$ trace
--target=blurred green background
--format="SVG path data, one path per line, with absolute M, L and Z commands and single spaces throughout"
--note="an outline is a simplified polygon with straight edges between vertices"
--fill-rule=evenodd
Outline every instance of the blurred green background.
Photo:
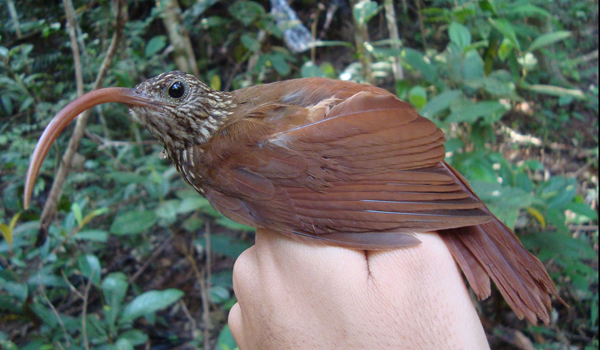
M 55 212 L 50 210 L 46 240 L 36 247 L 42 211 L 72 133 L 66 131 L 51 149 L 35 187 L 32 209 L 23 211 L 21 194 L 29 158 L 41 133 L 53 115 L 73 99 L 96 86 L 131 86 L 172 68 L 193 73 L 215 89 L 228 90 L 285 79 L 317 76 L 371 83 L 393 91 L 446 131 L 448 161 L 468 178 L 478 194 L 502 220 L 515 229 L 526 247 L 541 258 L 570 309 L 555 303 L 550 327 L 534 326 L 516 318 L 497 291 L 487 301 L 475 302 L 493 349 L 598 349 L 598 1 L 557 0 L 446 1 L 442 0 L 362 1 L 333 0 L 259 1 L 176 0 L 60 1 L 3 0 L 0 4 L 0 302 L 0 345 L 6 349 L 231 349 L 237 348 L 226 325 L 227 312 L 235 302 L 231 279 L 234 259 L 253 242 L 253 230 L 225 219 L 181 180 L 171 163 L 158 157 L 162 147 L 143 129 L 128 119 L 126 107 L 113 104 L 93 108 L 73 161 Z

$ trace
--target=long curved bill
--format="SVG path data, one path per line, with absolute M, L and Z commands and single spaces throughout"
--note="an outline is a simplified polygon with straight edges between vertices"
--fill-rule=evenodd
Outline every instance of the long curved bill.
M 24 196 L 23 204 L 25 209 L 29 208 L 30 201 L 34 185 L 43 161 L 45 158 L 52 144 L 68 123 L 84 111 L 97 105 L 111 102 L 122 103 L 130 106 L 151 107 L 155 105 L 152 100 L 136 89 L 124 88 L 116 88 L 105 88 L 92 91 L 78 98 L 67 105 L 53 118 L 44 131 L 37 144 L 31 158 L 25 181 Z

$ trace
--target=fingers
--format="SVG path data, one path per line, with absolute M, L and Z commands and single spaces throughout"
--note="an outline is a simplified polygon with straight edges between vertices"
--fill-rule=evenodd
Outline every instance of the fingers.
M 486 348 L 485 335 L 454 260 L 440 237 L 435 234 L 416 234 L 423 244 L 414 247 L 385 251 L 367 252 L 300 242 L 272 231 L 258 230 L 256 238 L 256 245 L 242 253 L 235 263 L 233 275 L 234 289 L 239 302 L 231 311 L 229 318 L 231 332 L 241 349 L 295 348 L 289 344 L 304 344 L 298 348 L 311 348 L 305 342 L 311 338 L 316 348 L 350 348 L 358 344 L 389 344 L 381 348 L 393 349 L 410 344 L 409 348 L 436 349 L 442 348 L 463 349 Z
M 230 330 L 233 336 L 236 343 L 240 349 L 245 349 L 244 335 L 245 333 L 243 327 L 244 323 L 243 322 L 242 312 L 240 304 L 236 303 L 231 309 L 228 316 L 228 322 Z

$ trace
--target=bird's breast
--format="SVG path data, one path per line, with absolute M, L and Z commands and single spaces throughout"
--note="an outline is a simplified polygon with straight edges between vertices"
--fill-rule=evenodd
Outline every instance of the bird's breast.
M 205 167 L 202 166 L 202 157 L 204 150 L 200 147 L 191 147 L 173 151 L 168 151 L 169 155 L 173 162 L 173 163 L 185 182 L 192 186 L 195 190 L 202 194 L 205 192 L 202 186 L 206 180 L 205 177 Z

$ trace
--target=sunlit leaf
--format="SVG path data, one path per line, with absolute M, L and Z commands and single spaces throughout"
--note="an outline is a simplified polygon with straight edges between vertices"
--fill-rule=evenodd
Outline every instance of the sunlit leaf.
M 224 286 L 212 286 L 209 291 L 209 296 L 211 301 L 216 304 L 220 304 L 222 303 L 230 298 L 230 293 L 228 289 L 223 287 Z
M 307 61 L 302 65 L 301 70 L 301 75 L 303 78 L 312 77 L 325 77 L 325 75 L 322 69 L 311 61 Z
M 494 27 L 503 34 L 505 38 L 509 40 L 515 48 L 519 51 L 521 51 L 520 44 L 516 36 L 515 31 L 511 23 L 505 20 L 501 19 L 493 19 L 489 18 L 489 20 Z
M 452 22 L 449 27 L 448 32 L 451 41 L 455 43 L 461 50 L 463 53 L 466 48 L 470 45 L 472 40 L 470 31 L 463 25 L 455 22 Z
M 437 78 L 437 72 L 434 66 L 425 60 L 424 56 L 418 51 L 407 47 L 404 51 L 404 57 L 407 63 L 421 72 L 421 73 L 425 79 L 431 82 L 435 82 Z
M 481 101 L 483 102 L 471 103 L 467 103 L 457 107 L 445 120 L 447 123 L 455 123 L 462 122 L 473 123 L 481 118 L 488 123 L 494 122 L 500 118 L 507 110 L 507 107 L 501 103 L 496 101 Z
M 147 334 L 146 334 L 142 331 L 138 329 L 130 329 L 130 330 L 123 332 L 119 337 L 119 339 L 125 339 L 133 346 L 138 346 L 144 344 L 148 341 L 149 338 Z
M 367 0 L 362 0 L 354 5 L 353 14 L 355 21 L 361 24 L 365 24 L 369 22 L 369 20 L 375 16 L 379 10 L 379 6 L 376 2 Z
M 154 211 L 148 210 L 136 211 L 126 212 L 123 214 L 116 217 L 113 222 L 109 231 L 113 234 L 120 235 L 135 234 L 140 233 L 145 231 L 154 225 L 157 219 Z
M 164 35 L 160 35 L 154 37 L 148 41 L 146 45 L 145 52 L 144 54 L 146 58 L 149 58 L 153 56 L 163 49 L 166 45 L 166 38 Z
M 558 97 L 565 96 L 571 96 L 577 99 L 582 100 L 586 98 L 584 93 L 578 89 L 569 89 L 556 86 L 539 84 L 530 84 L 522 83 L 518 86 L 527 90 L 535 92 Z
M 236 19 L 241 22 L 244 26 L 248 26 L 262 16 L 265 12 L 264 8 L 258 3 L 253 1 L 238 1 L 228 7 L 229 13 Z
M 235 341 L 228 325 L 229 324 L 225 324 L 222 329 L 219 335 L 217 342 L 217 350 L 233 350 L 237 348 L 237 345 Z
M 81 209 L 78 203 L 77 204 L 76 202 L 71 205 L 71 211 L 74 215 L 76 220 L 79 227 L 82 227 L 82 221 L 83 219 Z
M 80 228 L 83 227 L 90 221 L 94 218 L 109 212 L 109 208 L 99 208 L 89 213 L 81 220 L 80 224 Z
M 211 251 L 216 254 L 223 255 L 235 259 L 244 251 L 252 245 L 250 243 L 231 237 L 225 235 L 217 234 L 212 234 L 210 237 L 210 241 Z M 195 240 L 195 243 L 206 247 L 206 240 L 204 236 Z
M 543 227 L 541 228 L 545 228 L 546 224 L 546 222 L 542 213 L 535 208 L 531 207 L 527 207 L 526 209 L 528 213 L 534 217 L 540 224 Z
M 112 331 L 115 327 L 117 319 L 122 309 L 122 305 L 121 304 L 126 295 L 129 285 L 127 278 L 122 272 L 115 272 L 117 273 L 112 273 L 105 277 L 102 282 L 101 286 L 106 304 L 104 308 L 104 313 L 107 319 L 107 322 Z
M 105 242 L 108 240 L 108 236 L 109 236 L 108 232 L 103 230 L 85 230 L 87 231 L 83 231 L 77 232 L 73 237 L 77 240 L 81 240 L 99 242 Z
M 427 95 L 426 91 L 423 87 L 419 86 L 415 86 L 409 91 L 408 95 L 408 99 L 411 104 L 417 109 L 420 109 L 424 107 L 427 102 Z
M 528 51 L 532 52 L 543 47 L 551 45 L 555 43 L 563 40 L 571 36 L 571 32 L 567 31 L 560 31 L 544 34 L 536 38 L 531 44 L 528 49 Z
M 78 262 L 79 269 L 85 277 L 86 276 L 89 280 L 91 280 L 94 285 L 99 285 L 100 281 L 101 273 L 101 267 L 99 259 L 95 255 L 91 254 L 87 254 L 79 257 Z
M 440 94 L 429 100 L 425 106 L 420 110 L 420 114 L 425 117 L 430 118 L 445 110 L 449 108 L 451 104 L 464 94 L 459 90 L 449 90 Z
M 138 296 L 125 306 L 120 319 L 121 322 L 127 322 L 132 321 L 140 317 L 163 309 L 178 301 L 185 294 L 181 291 L 176 289 L 167 289 L 163 291 L 155 291 L 155 290 L 146 292 Z
M 255 38 L 249 34 L 245 34 L 241 36 L 240 41 L 247 49 L 253 52 L 258 52 L 260 49 L 260 42 Z

